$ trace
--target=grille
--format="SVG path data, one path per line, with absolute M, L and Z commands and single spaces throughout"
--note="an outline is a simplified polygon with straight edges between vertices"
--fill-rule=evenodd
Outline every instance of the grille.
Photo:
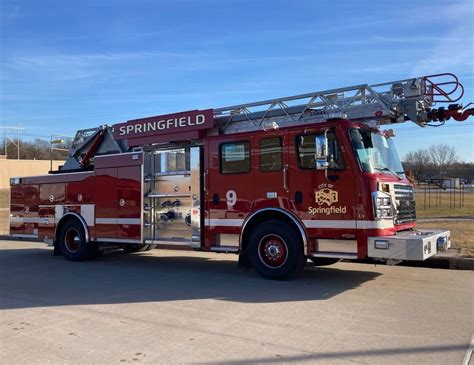
M 398 224 L 416 221 L 416 214 L 414 192 L 412 186 L 395 184 L 394 187 L 396 207 L 397 213 L 396 212 L 395 223 Z

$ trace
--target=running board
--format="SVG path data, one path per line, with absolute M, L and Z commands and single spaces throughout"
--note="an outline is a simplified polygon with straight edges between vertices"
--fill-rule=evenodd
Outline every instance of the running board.
M 238 253 L 239 251 L 239 247 L 231 246 L 218 246 L 214 247 L 211 247 L 210 250 L 211 252 L 215 252 L 232 253 Z
M 317 253 L 312 253 L 311 252 L 310 257 L 325 257 L 332 258 L 351 259 L 358 259 L 357 254 L 346 253 L 330 252 L 315 252 Z
M 147 244 L 160 245 L 179 246 L 183 246 L 187 247 L 192 246 L 192 242 L 190 241 L 183 241 L 163 240 L 145 240 L 146 245 Z

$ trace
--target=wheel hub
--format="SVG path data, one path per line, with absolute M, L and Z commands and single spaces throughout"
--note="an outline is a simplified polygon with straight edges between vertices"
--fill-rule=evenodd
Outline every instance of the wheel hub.
M 287 256 L 287 248 L 286 244 L 281 237 L 274 235 L 268 235 L 261 240 L 259 244 L 259 255 L 263 263 L 267 266 L 273 268 L 277 268 L 281 266 L 286 262 Z
M 74 228 L 70 228 L 66 233 L 65 238 L 65 245 L 68 251 L 74 253 L 78 251 L 81 243 L 81 239 L 78 231 Z
M 280 255 L 280 249 L 278 245 L 272 242 L 272 243 L 267 246 L 267 249 L 268 257 L 272 257 L 270 258 L 275 259 Z

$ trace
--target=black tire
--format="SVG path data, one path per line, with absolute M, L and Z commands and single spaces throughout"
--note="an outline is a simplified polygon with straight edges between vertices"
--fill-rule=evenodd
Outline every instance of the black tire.
M 123 248 L 125 252 L 130 253 L 142 252 L 151 250 L 153 245 L 147 244 L 127 244 L 129 245 L 125 245 Z
M 303 269 L 305 261 L 303 245 L 296 231 L 290 226 L 282 221 L 272 220 L 262 223 L 254 228 L 249 238 L 248 255 L 253 268 L 264 278 L 276 280 L 281 280 L 293 277 Z
M 98 254 L 98 245 L 92 242 L 86 242 L 85 232 L 82 224 L 76 219 L 72 219 L 68 221 L 61 227 L 57 243 L 62 254 L 67 260 L 74 261 L 83 261 L 95 258 Z
M 336 258 L 317 257 L 310 257 L 309 259 L 313 262 L 314 266 L 328 266 L 336 263 L 340 261 L 342 259 Z

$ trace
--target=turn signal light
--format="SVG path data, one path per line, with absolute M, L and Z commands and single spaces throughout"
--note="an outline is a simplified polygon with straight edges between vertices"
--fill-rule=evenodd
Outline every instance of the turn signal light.
M 375 249 L 388 249 L 389 247 L 389 241 L 385 240 L 375 240 L 374 245 Z

